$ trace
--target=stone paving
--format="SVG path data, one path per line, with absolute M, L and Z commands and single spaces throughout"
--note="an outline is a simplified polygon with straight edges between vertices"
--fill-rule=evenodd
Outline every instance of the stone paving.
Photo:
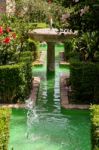
M 69 78 L 65 75 L 62 75 L 60 78 L 60 97 L 61 97 L 60 101 L 61 107 L 65 108 L 66 109 L 89 109 L 89 105 L 84 105 L 82 104 L 83 105 L 77 104 L 70 104 L 69 101 L 68 94 L 71 89 L 69 89 L 71 88 L 67 86 L 66 79 Z

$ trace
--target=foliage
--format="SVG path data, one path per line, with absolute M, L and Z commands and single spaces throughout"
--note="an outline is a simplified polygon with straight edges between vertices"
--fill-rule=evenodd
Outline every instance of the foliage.
M 70 71 L 71 89 L 72 87 L 73 93 L 74 98 L 80 101 L 88 103 L 95 103 L 95 102 L 99 103 L 99 93 L 98 95 L 99 87 L 99 64 L 95 64 L 90 62 L 81 62 L 77 61 L 79 62 L 71 62 Z
M 9 135 L 9 124 L 11 112 L 12 111 L 8 108 L 0 108 L 0 150 L 8 150 Z
M 28 50 L 32 52 L 34 62 L 38 57 L 39 51 L 38 52 L 40 44 L 38 41 L 35 41 L 29 38 L 28 41 Z
M 38 28 L 42 26 L 43 27 L 45 27 L 45 24 L 42 23 L 38 24 L 25 22 L 27 21 L 23 18 L 18 18 L 14 16 L 9 17 L 5 16 L 2 16 L 1 23 L 2 24 L 8 29 L 10 29 L 11 31 L 9 34 L 13 35 L 14 37 L 16 32 L 17 33 L 13 43 L 12 44 L 10 40 L 7 42 L 10 42 L 6 44 L 7 49 L 8 47 L 8 52 L 7 54 L 7 50 L 5 54 L 5 50 L 6 49 L 2 48 L 2 51 L 0 51 L 2 55 L 0 55 L 2 58 L 1 60 L 7 57 L 8 56 L 9 63 L 8 60 L 6 64 L 10 63 L 14 62 L 13 63 L 18 61 L 17 59 L 19 54 L 24 51 L 32 51 L 34 54 L 33 53 L 35 60 L 38 56 L 38 50 L 39 42 L 37 41 L 35 41 L 29 38 L 29 33 L 28 35 L 29 30 L 33 30 L 37 25 Z M 9 28 L 6 27 L 11 27 Z M 11 30 L 13 29 L 13 31 Z M 4 31 L 6 31 L 5 29 Z M 2 30 L 1 31 L 2 33 Z M 8 35 L 8 32 L 7 33 Z
M 75 11 L 71 14 L 70 21 L 70 27 L 73 29 L 79 30 L 81 32 L 86 32 L 99 31 L 98 25 L 99 23 L 99 19 L 98 15 L 99 11 L 99 0 L 94 1 L 92 0 L 83 0 L 85 1 L 80 1 L 78 2 L 76 8 L 75 6 Z
M 14 28 L 17 33 L 19 41 L 18 49 L 20 52 L 29 51 L 33 52 L 34 58 L 35 60 L 38 56 L 37 55 L 39 46 L 39 42 L 37 41 L 33 41 L 35 40 L 30 39 L 29 35 L 29 31 L 34 29 L 37 28 L 41 27 L 43 28 L 47 25 L 43 23 L 26 23 L 26 20 L 21 18 L 14 18 L 14 20 L 12 24 L 13 27 L 14 25 Z
M 25 15 L 25 19 L 29 22 L 44 22 L 49 23 L 49 19 L 51 15 L 54 21 L 55 24 L 56 22 L 59 18 L 57 17 L 61 15 L 61 12 L 65 11 L 64 10 L 64 9 L 61 5 L 53 3 L 50 3 L 50 4 L 47 2 L 43 0 L 21 0 L 18 2 L 17 3 L 16 15 L 20 17 L 24 17 Z
M 74 4 L 73 0 L 72 1 L 68 0 L 46 0 L 49 2 L 50 1 L 57 4 L 60 4 L 64 7 L 69 7 L 69 6 Z
M 99 16 L 98 18 L 99 10 L 99 0 L 93 1 L 95 0 L 74 0 L 72 1 L 68 1 L 69 6 L 70 10 L 71 11 L 68 11 L 64 14 L 63 15 L 61 21 L 60 19 L 60 24 L 63 29 L 65 30 L 67 28 L 72 29 L 72 31 L 77 30 L 79 34 L 80 40 L 78 40 L 78 45 L 77 43 L 78 49 L 80 44 L 80 51 L 78 51 L 83 58 L 85 57 L 84 53 L 86 53 L 87 59 L 87 60 L 94 61 L 94 55 L 98 50 L 99 52 L 99 26 L 98 28 L 99 22 Z M 74 4 L 74 7 L 70 7 L 73 6 Z
M 95 56 L 95 55 L 99 48 L 98 41 L 99 43 L 97 33 L 95 32 L 90 32 L 92 33 L 87 32 L 85 33 L 83 33 L 81 37 L 77 39 L 76 44 L 76 49 L 79 53 L 79 57 L 81 61 L 88 61 L 88 60 L 92 61 L 96 61 Z
M 21 63 L 17 64 L 11 65 L 0 66 L 0 102 L 4 103 L 8 103 L 17 102 L 17 100 L 22 100 L 23 102 L 27 95 L 28 96 L 31 84 L 31 78 L 30 67 L 27 66 L 26 63 Z
M 19 61 L 25 63 L 25 73 L 26 85 L 25 89 L 26 95 L 27 97 L 28 95 L 30 92 L 30 91 L 32 84 L 32 66 L 33 56 L 32 52 L 28 51 L 20 53 Z
M 21 52 L 19 57 L 19 61 L 23 60 L 28 57 L 28 61 L 31 62 L 32 62 L 33 58 L 32 52 L 28 51 L 24 51 L 26 52 Z M 22 58 L 23 58 L 23 59 L 22 60 Z
M 16 33 L 12 31 L 12 29 L 8 26 L 5 24 L 5 26 L 0 26 L 0 65 L 5 65 L 11 63 L 11 61 L 14 61 L 17 56 L 18 52 L 17 48 L 18 44 L 16 36 Z
M 99 148 L 99 105 L 92 105 L 90 108 L 91 112 L 91 116 L 92 126 L 92 142 L 93 150 L 98 150 Z
M 69 40 L 69 39 L 65 41 L 64 44 L 65 57 L 66 61 L 67 60 L 70 58 L 70 54 L 73 50 L 73 40 Z

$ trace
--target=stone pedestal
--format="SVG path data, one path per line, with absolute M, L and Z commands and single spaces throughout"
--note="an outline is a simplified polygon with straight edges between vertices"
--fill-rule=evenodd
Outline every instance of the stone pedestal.
M 47 72 L 51 72 L 49 71 L 54 72 L 55 70 L 55 43 L 53 42 L 47 42 Z
M 45 29 L 36 29 L 32 31 L 29 32 L 29 36 L 34 40 L 45 41 L 47 42 L 48 49 L 47 47 L 47 72 L 51 72 L 54 73 L 55 71 L 55 43 L 60 41 L 63 42 L 67 39 L 71 39 L 75 37 L 75 35 L 76 37 L 78 33 L 77 31 L 73 32 L 68 30 L 65 32 L 66 31 L 62 32 L 58 32 L 58 29 L 52 29 L 52 30 L 48 28 L 43 28 Z

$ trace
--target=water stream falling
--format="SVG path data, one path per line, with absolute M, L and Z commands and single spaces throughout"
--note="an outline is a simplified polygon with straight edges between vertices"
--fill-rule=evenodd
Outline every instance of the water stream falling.
M 41 82 L 37 100 L 35 108 L 31 99 L 27 100 L 26 103 L 26 109 L 13 109 L 12 114 L 11 122 L 10 137 L 9 150 L 11 150 L 12 145 L 13 146 L 15 150 L 91 150 L 91 135 L 90 131 L 91 129 L 90 124 L 90 120 L 89 111 L 85 110 L 65 110 L 61 109 L 60 104 L 60 92 L 59 83 L 60 77 L 63 73 L 69 76 L 70 72 L 69 68 L 60 68 L 59 65 L 59 51 L 63 51 L 63 47 L 56 46 L 56 65 L 55 63 L 56 69 L 55 74 L 51 74 L 46 75 L 46 64 L 42 67 L 34 67 L 33 70 L 33 76 L 36 76 L 41 78 Z M 41 50 L 44 50 L 46 53 L 46 48 L 41 47 Z
M 35 107 L 32 99 L 30 97 L 27 101 L 26 99 L 26 109 L 28 110 L 27 113 L 27 128 L 26 137 L 31 139 L 32 137 L 33 139 L 33 135 L 31 138 L 31 129 L 34 123 L 35 124 L 37 122 L 39 122 L 38 116 L 36 112 L 36 107 Z

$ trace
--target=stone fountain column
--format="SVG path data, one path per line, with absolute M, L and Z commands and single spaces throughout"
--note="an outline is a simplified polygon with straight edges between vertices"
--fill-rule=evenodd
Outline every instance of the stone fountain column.
M 47 42 L 47 72 L 51 72 L 49 71 L 54 72 L 55 70 L 55 42 Z

